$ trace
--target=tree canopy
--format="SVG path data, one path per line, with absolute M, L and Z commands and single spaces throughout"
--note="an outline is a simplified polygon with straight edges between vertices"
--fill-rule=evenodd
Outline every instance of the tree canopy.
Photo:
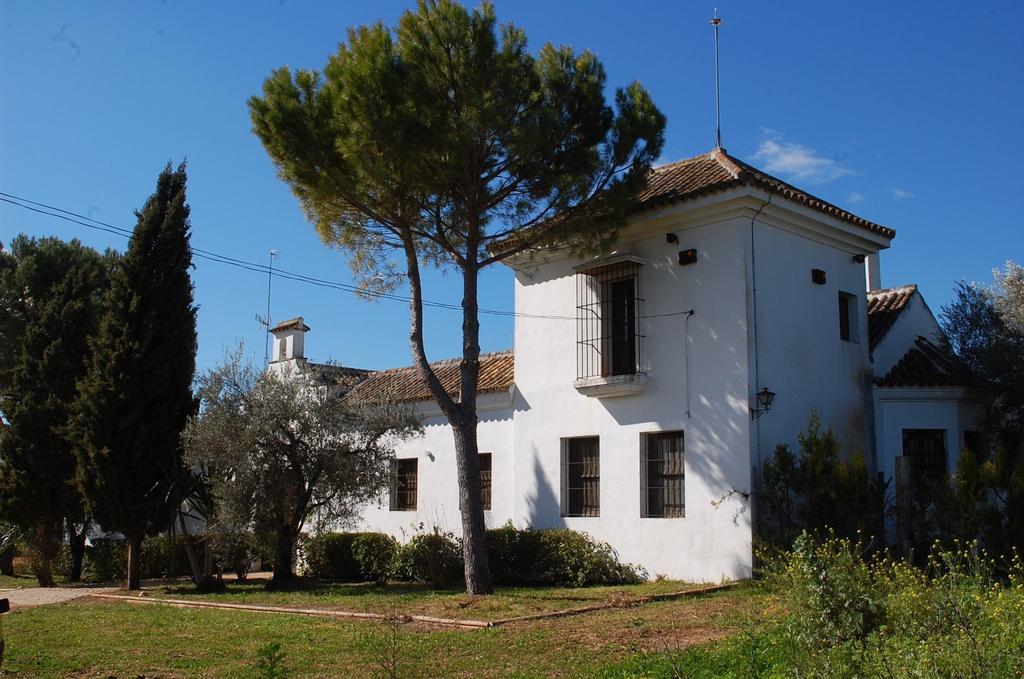
M 0 252 L 0 292 L 4 313 L 0 338 L 4 359 L 0 374 L 0 409 L 9 426 L 0 429 L 0 513 L 26 530 L 33 547 L 34 568 L 41 586 L 53 585 L 51 568 L 65 523 L 83 522 L 84 502 L 74 482 L 76 459 L 68 433 L 69 415 L 77 393 L 76 386 L 88 366 L 88 341 L 99 325 L 111 257 L 106 257 L 76 241 L 66 243 L 55 238 L 31 239 L 21 235 L 13 241 L 9 254 Z
M 410 408 L 385 404 L 352 406 L 344 401 L 340 390 L 297 373 L 260 372 L 244 360 L 241 346 L 219 367 L 203 374 L 198 381 L 202 411 L 189 425 L 185 437 L 188 464 L 203 470 L 212 487 L 214 515 L 207 518 L 215 532 L 253 531 L 274 533 L 276 540 L 272 586 L 285 585 L 292 577 L 292 553 L 301 530 L 311 522 L 332 527 L 352 520 L 360 503 L 377 499 L 387 484 L 394 443 L 420 431 L 420 423 Z

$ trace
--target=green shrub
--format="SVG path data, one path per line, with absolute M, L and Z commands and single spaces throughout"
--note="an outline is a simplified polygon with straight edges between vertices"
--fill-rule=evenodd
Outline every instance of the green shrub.
M 429 583 L 432 587 L 440 589 L 460 580 L 463 574 L 461 547 L 451 534 L 440 533 L 436 528 L 434 532 L 416 535 L 409 542 L 398 549 L 392 567 L 392 577 L 399 580 Z
M 391 568 L 399 549 L 398 542 L 391 536 L 381 533 L 368 532 L 355 534 L 351 547 L 352 556 L 358 570 L 359 577 L 362 581 L 371 582 L 385 583 L 390 575 Z
M 98 582 L 111 582 L 124 580 L 126 576 L 126 570 L 127 546 L 124 540 L 112 538 L 96 538 L 86 550 L 84 569 L 87 581 Z
M 906 561 L 863 557 L 863 548 L 847 539 L 829 538 L 816 542 L 806 532 L 796 539 L 793 551 L 774 563 L 768 580 L 783 597 L 784 619 L 771 623 L 793 653 L 784 669 L 797 676 L 976 677 L 1024 676 L 1024 574 L 1019 561 L 1004 565 L 992 559 L 974 543 L 948 550 L 936 543 L 924 570 Z M 1009 574 L 997 578 L 995 572 Z
M 619 562 L 617 555 L 610 545 L 595 540 L 586 534 L 567 529 L 517 530 L 509 523 L 502 527 L 488 531 L 488 554 L 494 581 L 499 584 L 515 584 L 572 587 L 599 585 L 629 584 L 644 580 L 644 574 L 638 569 Z
M 861 555 L 862 546 L 847 539 L 832 538 L 816 543 L 807 532 L 798 536 L 791 551 L 780 564 L 776 576 L 788 594 L 794 616 L 793 632 L 798 643 L 814 651 L 849 642 L 863 643 L 885 621 L 881 594 L 876 590 L 872 568 Z
M 610 545 L 595 540 L 586 534 L 566 529 L 536 531 L 537 545 L 531 545 L 529 539 L 523 541 L 526 554 L 533 554 L 539 584 L 575 587 L 635 583 L 643 580 L 643 574 L 632 566 L 620 563 L 615 552 Z
M 487 531 L 488 556 L 492 578 L 495 584 L 510 585 L 525 583 L 534 556 L 533 551 L 537 545 L 536 531 L 521 531 L 516 529 L 510 521 L 501 527 Z M 533 550 L 527 550 L 531 546 Z
M 359 570 L 353 555 L 352 544 L 358 533 L 325 533 L 309 537 L 303 541 L 307 574 L 318 579 L 351 582 L 360 580 Z
M 247 577 L 258 557 L 259 545 L 258 537 L 252 533 L 241 531 L 226 531 L 217 534 L 214 549 L 215 562 L 218 567 L 234 573 L 240 581 L 244 581 Z M 201 555 L 204 545 L 199 544 L 197 549 Z
M 140 567 L 141 577 L 147 579 L 170 578 L 189 575 L 191 570 L 184 544 L 182 538 L 175 536 L 154 536 L 144 539 L 140 560 Z
M 818 538 L 824 538 L 830 530 L 841 537 L 856 539 L 859 533 L 878 537 L 884 535 L 885 500 L 886 484 L 870 472 L 863 456 L 855 453 L 849 460 L 842 459 L 840 442 L 830 427 L 823 429 L 819 416 L 813 409 L 809 416 L 807 429 L 798 433 L 799 453 L 794 453 L 786 443 L 778 445 L 772 457 L 763 463 L 756 486 L 757 518 L 755 529 L 760 551 L 787 551 L 801 532 L 806 531 Z

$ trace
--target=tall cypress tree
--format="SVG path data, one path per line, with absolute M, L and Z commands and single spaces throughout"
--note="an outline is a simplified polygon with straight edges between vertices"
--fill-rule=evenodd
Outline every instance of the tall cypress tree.
M 83 500 L 74 482 L 76 461 L 67 429 L 71 407 L 76 397 L 76 383 L 87 370 L 88 338 L 98 326 L 107 278 L 107 263 L 100 254 L 76 241 L 66 243 L 54 238 L 32 239 L 21 236 L 14 240 L 10 254 L 0 254 L 6 261 L 0 268 L 0 304 L 4 312 L 0 330 L 0 346 L 5 359 L 0 370 L 0 408 L 9 424 L 0 431 L 0 514 L 26 531 L 33 548 L 33 567 L 41 586 L 53 586 L 52 566 L 60 543 L 62 524 L 83 523 Z
M 180 435 L 195 407 L 191 387 L 195 371 L 196 313 L 189 270 L 191 266 L 189 208 L 186 202 L 186 171 L 183 163 L 175 171 L 169 163 L 157 180 L 157 189 L 137 214 L 138 222 L 125 255 L 113 270 L 108 308 L 95 339 L 89 372 L 80 385 L 75 428 L 79 441 L 78 483 L 97 522 L 106 529 L 121 532 L 128 540 L 128 589 L 140 588 L 139 561 L 142 540 L 168 526 L 175 501 L 174 483 L 181 471 Z

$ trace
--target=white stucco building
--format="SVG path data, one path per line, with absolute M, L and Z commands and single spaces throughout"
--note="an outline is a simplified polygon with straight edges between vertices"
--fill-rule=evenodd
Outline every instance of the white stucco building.
M 482 357 L 479 437 L 489 526 L 569 527 L 612 544 L 622 560 L 643 566 L 649 574 L 699 581 L 747 577 L 752 568 L 753 473 L 780 442 L 794 444 L 813 407 L 841 439 L 846 453 L 862 452 L 878 471 L 891 478 L 901 455 L 926 455 L 951 469 L 977 417 L 935 345 L 939 327 L 915 287 L 879 291 L 879 252 L 889 247 L 895 232 L 825 202 L 717 150 L 656 169 L 615 249 L 606 256 L 582 261 L 546 250 L 514 258 L 516 327 L 513 350 Z M 420 525 L 460 531 L 452 432 L 412 367 L 378 372 L 348 370 L 343 377 L 355 395 L 387 394 L 415 404 L 425 421 L 425 434 L 400 446 L 392 491 L 363 510 L 360 527 L 408 538 Z M 274 327 L 276 368 L 321 369 L 304 359 L 302 318 Z M 455 389 L 458 363 L 436 363 L 443 382 Z M 758 392 L 775 394 L 768 410 Z

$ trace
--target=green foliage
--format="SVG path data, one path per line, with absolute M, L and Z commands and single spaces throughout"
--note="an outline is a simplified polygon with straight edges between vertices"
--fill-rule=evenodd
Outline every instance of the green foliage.
M 764 547 L 787 550 L 803 530 L 820 536 L 831 530 L 841 537 L 854 538 L 860 535 L 880 537 L 884 535 L 885 485 L 870 472 L 862 455 L 856 454 L 848 461 L 841 458 L 841 445 L 830 427 L 824 430 L 816 412 L 812 410 L 809 416 L 808 427 L 798 435 L 799 453 L 795 455 L 787 444 L 779 444 L 772 457 L 763 464 L 757 486 L 757 537 Z
M 1004 274 L 996 270 L 996 285 L 992 287 L 962 282 L 958 284 L 955 299 L 941 310 L 942 327 L 951 347 L 967 368 L 973 387 L 973 396 L 989 407 L 985 424 L 990 436 L 990 446 L 993 450 L 1001 448 L 1015 458 L 1024 444 L 1024 329 L 1018 320 L 1024 315 L 1020 289 L 1024 273 L 1010 261 Z M 1014 458 L 1010 466 L 1017 466 Z
M 387 581 L 392 565 L 398 553 L 399 545 L 393 537 L 385 534 L 368 532 L 357 534 L 352 543 L 352 554 L 359 572 L 359 576 L 363 581 L 383 583 Z
M 93 342 L 89 368 L 79 387 L 74 428 L 78 445 L 78 484 L 96 521 L 106 529 L 119 531 L 135 543 L 167 526 L 177 501 L 175 484 L 183 474 L 179 440 L 188 418 L 196 410 L 191 389 L 195 366 L 196 338 L 196 310 L 189 271 L 191 267 L 189 208 L 186 202 L 186 175 L 184 163 L 174 171 L 169 164 L 159 176 L 155 193 L 146 201 L 125 255 L 113 269 L 108 308 Z
M 89 339 L 96 331 L 102 311 L 110 261 L 76 241 L 66 243 L 52 237 L 36 240 L 20 236 L 13 241 L 10 253 L 0 251 L 0 353 L 5 357 L 0 368 L 0 412 L 9 425 L 0 427 L 0 515 L 26 529 L 25 536 L 40 585 L 52 585 L 52 562 L 56 557 L 64 520 L 82 521 L 84 501 L 74 484 L 75 468 L 74 444 L 68 437 L 69 412 L 77 394 L 76 385 L 88 367 Z
M 488 553 L 493 575 L 497 583 L 574 587 L 638 583 L 644 579 L 644 574 L 633 566 L 620 563 L 614 550 L 608 544 L 596 541 L 587 534 L 567 529 L 517 530 L 510 524 L 488 531 Z
M 356 273 L 379 274 L 377 255 L 408 235 L 423 260 L 457 264 L 459 249 L 472 261 L 486 260 L 489 246 L 554 214 L 563 215 L 530 232 L 529 244 L 576 238 L 594 250 L 614 233 L 662 146 L 665 120 L 639 82 L 615 91 L 615 110 L 605 102 L 606 72 L 594 53 L 545 44 L 536 56 L 528 52 L 525 32 L 511 24 L 499 27 L 493 6 L 489 2 L 472 11 L 453 1 L 420 2 L 416 11 L 405 12 L 394 30 L 380 24 L 352 29 L 322 71 L 278 69 L 265 81 L 263 96 L 249 99 L 253 129 L 326 243 L 349 248 Z M 592 209 L 598 194 L 607 219 L 596 224 Z
M 321 524 L 350 520 L 359 504 L 374 498 L 387 486 L 389 466 L 395 443 L 420 431 L 420 422 L 414 411 L 406 405 L 382 404 L 360 408 L 342 399 L 337 389 L 316 381 L 316 375 L 261 373 L 245 356 L 241 345 L 227 355 L 224 364 L 201 375 L 198 381 L 201 410 L 190 422 L 183 439 L 188 464 L 204 470 L 213 500 L 214 516 L 208 517 L 219 530 L 274 533 L 274 585 L 293 578 L 291 556 L 302 527 L 314 519 Z M 311 554 L 317 568 L 330 562 L 318 552 Z
M 260 679 L 286 679 L 290 674 L 283 662 L 286 655 L 283 651 L 279 642 L 271 642 L 260 647 L 257 652 L 257 661 L 256 663 L 257 675 Z
M 463 570 L 461 546 L 450 533 L 442 533 L 436 529 L 432 532 L 415 535 L 410 541 L 399 548 L 392 564 L 392 577 L 399 580 L 429 583 L 433 588 L 441 589 L 461 580 Z
M 125 540 L 109 538 L 92 539 L 92 545 L 86 549 L 84 576 L 88 581 L 105 583 L 124 580 L 126 573 L 126 554 L 127 546 Z
M 786 600 L 788 614 L 782 629 L 791 654 L 788 664 L 803 675 L 916 677 L 923 676 L 1019 676 L 1024 669 L 1024 581 L 1019 562 L 1001 567 L 1009 574 L 1006 580 L 997 580 L 993 574 L 998 565 L 974 543 L 948 550 L 936 544 L 925 569 L 918 569 L 908 563 L 879 558 L 864 559 L 861 545 L 831 537 L 816 544 L 805 532 L 797 541 L 794 550 L 780 561 L 772 577 Z
M 327 533 L 307 538 L 303 543 L 307 571 L 307 575 L 315 578 L 335 581 L 350 582 L 359 581 L 359 570 L 354 557 L 352 547 L 358 533 Z

